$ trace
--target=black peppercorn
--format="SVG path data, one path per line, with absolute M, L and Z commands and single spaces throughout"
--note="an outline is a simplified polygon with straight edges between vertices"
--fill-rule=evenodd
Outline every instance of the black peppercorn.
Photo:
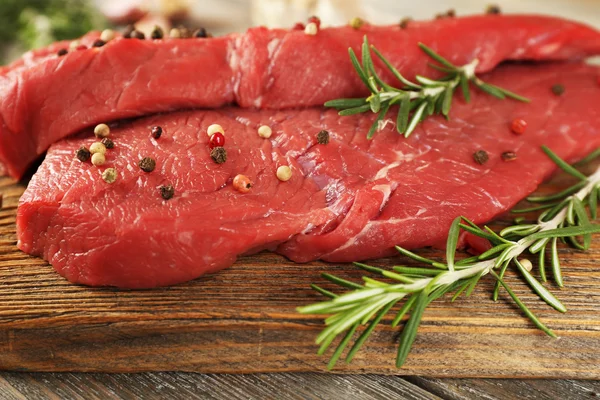
M 503 161 L 511 161 L 516 159 L 517 157 L 516 153 L 512 151 L 507 151 L 502 153 L 501 157 Z
M 216 147 L 212 149 L 210 154 L 215 163 L 220 164 L 226 162 L 227 158 L 227 153 L 224 147 Z
M 151 33 L 151 38 L 154 39 L 161 39 L 164 37 L 164 33 L 161 27 L 157 26 L 156 25 Z
M 403 18 L 400 22 L 399 25 L 401 29 L 406 29 L 411 21 L 412 21 L 412 18 L 409 17 L 405 17 L 407 18 Z
M 556 84 L 551 87 L 551 90 L 554 95 L 561 96 L 565 91 L 565 89 L 563 85 L 559 84 Z
M 501 10 L 499 6 L 497 5 L 489 5 L 486 10 L 486 14 L 496 15 L 501 14 Z
M 321 130 L 317 135 L 317 142 L 320 144 L 324 145 L 329 143 L 329 132 L 325 130 Z
M 135 31 L 135 26 L 131 25 L 128 25 L 123 33 L 123 37 L 126 38 L 131 38 L 131 34 Z
M 171 185 L 164 185 L 159 188 L 159 189 L 161 196 L 164 200 L 168 200 L 172 198 L 174 195 L 174 187 Z
M 59 57 L 68 54 L 68 50 L 65 48 L 61 48 L 63 49 L 58 50 L 57 54 Z
M 136 30 L 135 30 L 130 34 L 130 38 L 135 39 L 144 40 L 145 38 L 145 36 L 143 32 Z
M 154 126 L 153 128 L 152 126 L 151 133 L 153 138 L 158 139 L 160 138 L 163 132 L 163 129 L 159 126 Z
M 76 152 L 76 157 L 79 161 L 84 162 L 90 159 L 91 155 L 91 153 L 88 149 L 84 147 L 80 147 Z
M 473 158 L 475 162 L 481 165 L 485 164 L 489 159 L 488 153 L 482 150 L 479 150 L 473 154 Z
M 207 32 L 205 28 L 200 28 L 195 31 L 194 30 L 193 36 L 197 38 L 207 38 L 208 36 Z
M 93 47 L 101 47 L 105 45 L 106 43 L 106 42 L 100 39 L 99 39 L 95 41 L 94 42 L 92 46 Z
M 103 138 L 101 141 L 101 142 L 106 148 L 107 149 L 113 149 L 114 147 L 114 142 L 109 138 Z
M 146 157 L 139 161 L 139 167 L 145 172 L 151 172 L 155 169 L 156 165 L 156 164 L 155 160 L 149 157 Z

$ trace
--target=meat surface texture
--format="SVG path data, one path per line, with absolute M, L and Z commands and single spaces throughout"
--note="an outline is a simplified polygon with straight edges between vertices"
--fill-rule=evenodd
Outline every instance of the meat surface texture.
M 584 25 L 551 17 L 486 15 L 421 22 L 411 22 L 405 30 L 397 26 L 380 27 L 365 25 L 359 29 L 344 27 L 321 29 L 317 35 L 306 35 L 303 31 L 273 30 L 255 27 L 244 34 L 208 39 L 183 39 L 143 40 L 118 38 L 101 47 L 89 47 L 99 35 L 93 32 L 81 40 L 89 49 L 70 52 L 62 57 L 57 56 L 58 49 L 68 47 L 67 43 L 59 43 L 27 55 L 9 67 L 0 69 L 0 172 L 19 178 L 31 163 L 55 141 L 98 123 L 186 108 L 216 108 L 231 104 L 259 109 L 279 109 L 304 106 L 319 106 L 331 99 L 363 95 L 365 89 L 351 66 L 347 52 L 349 46 L 359 53 L 364 34 L 407 78 L 419 74 L 436 75 L 426 64 L 431 60 L 418 49 L 417 42 L 423 42 L 459 66 L 478 58 L 477 72 L 487 72 L 504 60 L 555 60 L 576 59 L 600 53 L 600 33 Z M 381 68 L 382 75 L 392 83 L 396 80 Z
M 53 145 L 20 202 L 17 219 L 18 245 L 25 252 L 45 257 L 59 273 L 74 283 L 140 288 L 177 284 L 230 266 L 239 256 L 269 249 L 299 262 L 321 259 L 329 261 L 355 261 L 388 255 L 396 244 L 411 248 L 438 244 L 444 239 L 453 218 L 462 214 L 481 224 L 504 212 L 537 187 L 556 167 L 539 148 L 544 143 L 567 160 L 574 161 L 600 145 L 600 92 L 598 68 L 577 64 L 549 64 L 541 66 L 505 65 L 483 77 L 488 81 L 531 98 L 531 104 L 497 99 L 474 90 L 471 103 L 465 104 L 457 94 L 448 120 L 433 116 L 422 123 L 408 140 L 399 135 L 390 120 L 371 142 L 364 137 L 374 117 L 369 114 L 340 118 L 335 111 L 316 108 L 297 110 L 254 110 L 234 108 L 177 112 L 122 123 L 111 132 L 116 148 L 108 151 L 107 163 L 100 168 L 74 158 L 74 151 L 82 145 L 88 146 L 95 140 L 90 130 Z M 211 159 L 206 128 L 216 122 L 225 128 L 227 162 L 218 165 Z M 237 174 L 245 174 L 254 184 L 249 193 L 243 194 L 233 188 L 232 181 Z M 523 135 L 513 134 L 508 126 L 514 118 L 524 118 L 529 126 Z M 142 157 L 154 157 L 157 167 L 152 173 L 143 172 L 137 164 Z M 275 175 L 280 165 L 291 165 L 292 179 L 282 183 Z M 109 185 L 100 176 L 105 168 L 117 168 L 117 181 Z M 473 161 L 473 153 L 481 149 L 489 153 L 489 161 L 481 166 Z M 176 192 L 171 200 L 161 198 L 159 187 L 171 184 Z M 271 126 L 273 133 L 269 140 L 258 137 L 257 128 L 262 124 Z M 330 144 L 318 144 L 315 137 L 322 128 L 330 132 Z M 157 124 L 164 129 L 160 139 L 151 138 L 150 129 Z M 566 89 L 562 96 L 553 95 L 550 87 L 561 83 Z M 500 154 L 510 150 L 517 154 L 515 161 L 503 161 Z

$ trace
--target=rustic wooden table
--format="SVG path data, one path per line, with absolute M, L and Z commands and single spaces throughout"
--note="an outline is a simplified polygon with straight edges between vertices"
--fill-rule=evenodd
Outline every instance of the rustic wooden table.
M 171 372 L 156 373 L 124 374 L 48 373 L 0 373 L 0 398 L 4 400 L 31 399 L 185 399 L 225 399 L 229 400 L 248 399 L 471 399 L 592 399 L 600 396 L 600 381 L 547 380 L 440 379 L 417 377 L 402 377 L 375 375 L 341 375 L 310 373 L 291 373 L 236 375 L 220 374 L 215 375 Z

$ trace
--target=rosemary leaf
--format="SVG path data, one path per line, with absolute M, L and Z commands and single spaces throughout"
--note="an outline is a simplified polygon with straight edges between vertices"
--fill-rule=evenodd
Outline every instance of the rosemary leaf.
M 406 360 L 414 342 L 424 311 L 428 303 L 428 295 L 424 290 L 418 294 L 410 316 L 401 333 L 396 362 L 396 367 L 401 367 Z
M 499 289 L 501 285 L 500 280 L 496 280 L 496 281 L 492 297 L 493 301 L 497 301 L 499 296 Z M 512 260 L 508 259 L 503 264 L 499 274 L 500 279 L 503 279 L 507 269 L 510 264 Z
M 379 124 L 385 116 L 391 104 L 387 103 L 379 113 L 378 117 L 376 118 L 371 127 L 367 135 L 367 139 L 372 139 L 375 133 L 379 128 Z
M 406 130 L 408 126 L 409 117 L 410 109 L 410 97 L 408 94 L 404 94 L 401 98 L 397 120 L 397 129 L 398 133 L 403 134 Z
M 370 97 L 369 102 L 370 107 L 372 112 L 374 113 L 378 113 L 380 111 L 381 107 L 381 99 L 379 94 L 378 94 Z
M 563 237 L 576 236 L 588 234 L 599 233 L 600 231 L 600 224 L 590 224 L 586 226 L 573 226 L 537 232 L 529 236 L 528 239 L 533 240 L 541 239 L 546 238 L 556 238 Z
M 598 200 L 599 190 L 598 185 L 594 185 L 590 193 L 589 200 L 589 206 L 591 218 L 592 220 L 596 220 L 597 218 L 598 206 Z
M 436 276 L 441 272 L 438 268 L 437 270 L 424 268 L 409 267 L 399 266 L 394 266 L 393 269 L 394 270 L 400 273 L 405 274 L 419 275 L 428 276 Z
M 430 57 L 444 66 L 456 72 L 457 68 L 457 67 L 443 57 L 438 54 L 433 50 L 424 44 L 422 43 L 418 43 L 419 47 Z
M 489 271 L 500 283 L 509 294 L 513 300 L 521 309 L 525 314 L 537 327 L 543 331 L 548 335 L 554 338 L 558 337 L 538 319 L 525 305 L 509 287 L 505 283 L 494 271 Z
M 391 65 L 391 63 L 373 46 L 370 47 L 378 57 L 386 66 L 398 80 L 409 88 L 414 89 L 421 89 L 421 86 L 414 83 L 403 77 L 397 69 Z
M 443 99 L 442 111 L 441 111 L 444 116 L 448 116 L 451 106 L 452 99 L 454 91 L 452 86 L 448 85 L 445 90 L 444 92 Z
M 340 286 L 352 289 L 363 289 L 362 285 L 349 281 L 343 279 L 327 273 L 322 273 L 321 276 L 326 279 L 333 283 L 340 285 Z
M 547 245 L 544 245 L 539 253 L 539 257 L 538 268 L 540 273 L 540 277 L 543 283 L 547 282 L 546 270 L 545 266 L 546 246 Z
M 422 102 L 422 103 L 414 114 L 404 134 L 405 137 L 409 137 L 410 135 L 416 127 L 418 123 L 419 123 L 427 105 L 427 102 Z
M 364 98 L 345 98 L 343 99 L 332 100 L 325 103 L 324 106 L 338 109 L 342 109 L 359 107 L 368 104 Z
M 414 253 L 399 246 L 395 246 L 395 249 L 402 254 L 416 261 L 425 263 L 431 265 L 435 267 L 437 263 L 433 260 L 420 256 Z M 446 269 L 445 265 L 444 267 L 440 268 L 441 269 Z
M 512 98 L 512 99 L 527 103 L 529 103 L 531 100 L 525 97 L 519 95 L 506 89 L 498 87 L 498 86 L 491 84 L 485 83 L 485 85 L 489 87 L 499 91 L 506 97 Z
M 320 286 L 313 284 L 310 285 L 312 289 L 327 297 L 332 298 L 338 297 L 335 294 L 320 287 Z
M 346 357 L 346 363 L 350 363 L 358 350 L 359 350 L 381 320 L 391 309 L 397 302 L 398 300 L 391 302 L 383 308 L 373 320 L 369 324 L 356 341 L 348 353 Z
M 332 370 L 337 362 L 343 351 L 351 339 L 359 325 L 360 324 L 354 324 L 350 330 L 349 330 L 336 349 L 329 362 L 327 366 L 327 370 Z
M 497 98 L 502 100 L 506 97 L 504 93 L 500 90 L 499 90 L 495 87 L 484 82 L 478 79 L 473 80 L 473 81 L 477 87 L 484 91 L 485 92 Z
M 370 104 L 364 104 L 364 105 L 356 107 L 345 109 L 338 112 L 338 115 L 343 116 L 348 116 L 363 113 L 370 110 L 371 108 Z
M 586 185 L 586 182 L 582 181 L 560 192 L 549 195 L 543 196 L 533 196 L 527 197 L 527 201 L 534 203 L 542 203 L 549 202 L 565 198 L 565 197 L 577 192 Z
M 551 249 L 551 262 L 552 270 L 555 282 L 560 287 L 564 286 L 558 254 L 557 243 L 557 239 L 556 237 L 552 240 Z
M 402 319 L 406 314 L 413 306 L 417 298 L 416 294 L 412 296 L 408 297 L 403 305 L 396 315 L 394 319 L 391 324 L 392 327 L 395 327 L 400 323 Z
M 367 75 L 360 64 L 352 48 L 349 48 L 348 50 L 351 61 L 352 64 L 360 78 L 366 86 L 370 88 Z
M 470 94 L 469 83 L 467 78 L 464 74 L 460 74 L 460 84 L 463 96 L 464 99 L 466 103 L 470 103 Z
M 583 204 L 579 198 L 573 196 L 572 204 L 577 217 L 578 222 L 580 226 L 589 226 L 590 222 L 587 214 Z M 586 251 L 590 248 L 591 244 L 592 237 L 591 233 L 583 235 L 584 244 L 582 250 Z
M 583 181 L 587 181 L 587 177 L 576 169 L 563 160 L 551 150 L 546 146 L 542 146 L 542 149 L 546 154 L 549 157 L 564 171 L 569 174 Z
M 456 250 L 458 245 L 458 241 L 460 233 L 460 223 L 462 219 L 461 217 L 456 217 L 452 223 L 450 229 L 448 233 L 448 237 L 446 247 L 446 260 L 447 266 L 449 271 L 454 271 L 454 261 Z
M 518 268 L 521 273 L 531 288 L 549 305 L 554 308 L 558 311 L 564 313 L 567 311 L 566 307 L 551 293 L 535 279 L 531 273 L 515 258 L 514 261 Z

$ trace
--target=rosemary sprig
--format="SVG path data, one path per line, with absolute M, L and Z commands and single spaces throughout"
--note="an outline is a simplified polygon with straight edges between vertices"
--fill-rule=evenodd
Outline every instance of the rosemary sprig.
M 486 83 L 475 76 L 475 69 L 479 61 L 476 59 L 463 66 L 455 66 L 423 43 L 419 43 L 419 48 L 439 64 L 430 63 L 430 66 L 445 73 L 444 77 L 438 80 L 434 80 L 419 75 L 415 77 L 416 83 L 405 78 L 375 47 L 370 45 L 366 35 L 361 50 L 361 62 L 357 57 L 353 49 L 349 47 L 349 54 L 352 64 L 361 80 L 370 91 L 371 95 L 365 98 L 349 98 L 327 101 L 324 106 L 338 109 L 341 116 L 346 116 L 370 111 L 379 115 L 368 131 L 367 137 L 371 139 L 377 131 L 381 129 L 382 121 L 392 106 L 399 105 L 396 123 L 397 132 L 407 137 L 412 133 L 418 124 L 429 116 L 435 114 L 440 114 L 448 118 L 455 90 L 460 86 L 465 102 L 470 102 L 470 92 L 469 83 L 473 84 L 481 90 L 500 99 L 510 98 L 529 103 L 529 99 L 497 86 Z M 377 73 L 374 66 L 371 50 L 402 84 L 402 88 L 397 88 L 383 81 Z
M 518 297 L 503 279 L 506 269 L 512 264 L 536 294 L 550 306 L 560 312 L 567 312 L 566 307 L 547 289 L 538 281 L 519 259 L 524 252 L 540 253 L 540 272 L 542 280 L 546 280 L 544 261 L 547 248 L 550 244 L 550 262 L 555 281 L 561 287 L 563 283 L 557 248 L 558 239 L 566 240 L 567 244 L 584 250 L 589 247 L 592 233 L 600 233 L 600 224 L 592 224 L 584 206 L 589 206 L 591 216 L 596 216 L 600 183 L 600 166 L 594 173 L 587 177 L 562 160 L 547 147 L 543 147 L 544 152 L 562 169 L 581 180 L 576 189 L 559 198 L 552 196 L 533 198 L 537 203 L 552 199 L 535 224 L 519 224 L 503 229 L 498 235 L 487 226 L 481 228 L 465 217 L 457 217 L 451 225 L 447 241 L 446 262 L 442 263 L 419 255 L 397 246 L 399 253 L 425 265 L 418 267 L 395 266 L 392 271 L 358 263 L 354 265 L 390 281 L 384 281 L 364 276 L 362 285 L 327 274 L 323 274 L 324 279 L 351 290 L 339 296 L 314 284 L 314 289 L 330 298 L 326 301 L 298 308 L 299 313 L 331 315 L 325 319 L 326 326 L 315 341 L 320 345 L 319 354 L 323 354 L 339 334 L 346 333 L 334 352 L 328 367 L 332 369 L 362 324 L 366 326 L 347 354 L 346 363 L 350 361 L 375 328 L 394 307 L 398 303 L 404 301 L 392 322 L 394 328 L 408 313 L 410 315 L 401 333 L 395 366 L 400 367 L 404 364 L 414 341 L 425 309 L 432 301 L 450 292 L 455 292 L 452 302 L 462 294 L 468 297 L 483 276 L 491 276 L 497 281 L 493 296 L 496 301 L 500 288 L 504 288 L 515 303 L 532 322 L 536 326 L 550 336 L 557 337 Z M 461 229 L 489 240 L 494 247 L 482 254 L 456 261 L 455 257 Z M 577 237 L 583 237 L 583 243 L 579 242 Z

